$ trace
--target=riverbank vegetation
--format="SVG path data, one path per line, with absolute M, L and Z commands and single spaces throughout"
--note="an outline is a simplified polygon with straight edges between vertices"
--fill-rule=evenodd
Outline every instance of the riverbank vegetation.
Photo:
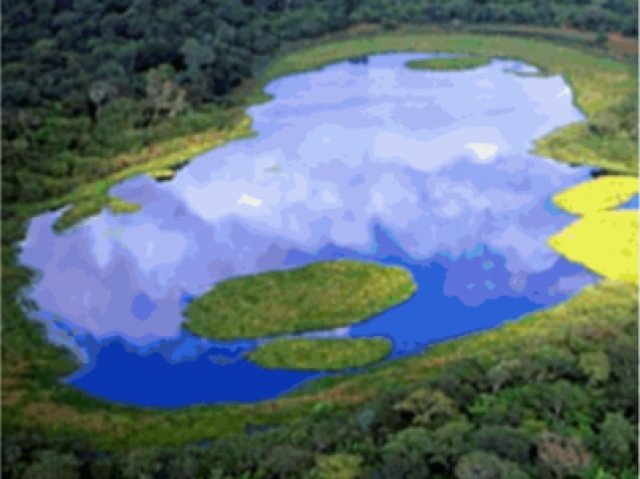
M 36 275 L 15 263 L 28 218 L 68 205 L 93 207 L 67 215 L 60 232 L 106 206 L 119 210 L 136 210 L 107 197 L 109 188 L 138 166 L 135 175 L 158 168 L 165 176 L 169 167 L 249 131 L 244 107 L 268 99 L 261 87 L 279 76 L 308 70 L 353 57 L 393 51 L 459 53 L 519 59 L 570 81 L 576 102 L 588 118 L 537 141 L 535 153 L 572 164 L 586 163 L 637 177 L 637 2 L 625 0 L 575 4 L 558 3 L 396 2 L 383 0 L 329 1 L 85 1 L 3 1 L 2 376 L 2 477 L 37 479 L 47 477 L 176 478 L 376 477 L 380 478 L 424 476 L 426 467 L 434 477 L 469 477 L 474 464 L 494 469 L 494 477 L 579 477 L 598 479 L 637 477 L 637 304 L 637 286 L 608 282 L 586 289 L 567 303 L 495 330 L 442 344 L 422 353 L 358 375 L 322 379 L 295 393 L 259 404 L 202 406 L 172 411 L 141 409 L 101 402 L 57 382 L 80 365 L 68 351 L 47 342 L 44 326 L 28 320 L 24 312 L 35 306 L 20 292 Z M 245 435 L 256 424 L 276 427 L 269 433 Z M 211 447 L 182 446 L 214 437 Z M 148 162 L 175 154 L 176 158 L 161 164 Z M 565 30 L 562 25 L 601 32 Z
M 471 69 L 490 64 L 491 59 L 486 57 L 476 56 L 467 56 L 469 57 L 449 58 L 437 58 L 422 60 L 417 60 L 411 61 L 406 64 L 407 68 L 419 70 L 446 70 L 446 71 Z
M 331 338 L 284 338 L 270 342 L 247 354 L 249 360 L 259 365 L 267 368 L 330 371 L 361 367 L 379 361 L 391 353 L 393 346 L 388 340 L 381 338 L 360 338 L 356 339 L 346 338 L 341 339 Z
M 342 260 L 331 262 L 321 262 L 283 271 L 272 271 L 255 275 L 246 275 L 217 283 L 213 290 L 197 298 L 186 307 L 183 314 L 187 319 L 182 327 L 199 336 L 224 340 L 243 338 L 256 338 L 285 333 L 292 333 L 339 328 L 364 320 L 410 298 L 417 289 L 410 272 L 400 267 L 386 267 L 373 263 Z

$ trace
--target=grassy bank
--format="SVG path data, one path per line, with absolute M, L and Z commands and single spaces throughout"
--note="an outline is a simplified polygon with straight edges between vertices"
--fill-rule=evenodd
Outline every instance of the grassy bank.
M 411 61 L 406 64 L 406 68 L 417 70 L 440 70 L 451 71 L 471 69 L 486 65 L 490 63 L 491 59 L 486 57 L 476 56 L 468 56 L 470 57 L 456 58 L 438 58 L 423 60 L 417 60 Z
M 223 340 L 262 337 L 284 333 L 295 333 L 344 327 L 368 318 L 404 301 L 414 294 L 416 286 L 409 272 L 399 267 L 386 267 L 373 263 L 361 263 L 353 261 L 318 262 L 301 268 L 243 276 L 217 283 L 212 291 L 201 296 L 188 305 L 183 314 L 187 319 L 182 327 L 199 336 Z
M 33 279 L 33 275 L 15 265 L 16 252 L 3 243 L 2 291 L 3 295 L 3 353 L 2 389 L 3 433 L 18 430 L 38 430 L 50 435 L 64 433 L 86 439 L 99 448 L 114 450 L 158 444 L 175 445 L 240 431 L 249 423 L 280 424 L 307 416 L 317 404 L 330 404 L 336 412 L 353 407 L 386 392 L 424 380 L 460 358 L 474 358 L 483 363 L 576 340 L 575 332 L 595 328 L 603 334 L 621 335 L 637 321 L 637 287 L 618 283 L 608 283 L 587 289 L 567 303 L 496 330 L 436 346 L 424 354 L 401 360 L 358 376 L 322 379 L 291 396 L 252 405 L 221 405 L 161 411 L 100 402 L 58 383 L 56 378 L 74 370 L 78 365 L 68 352 L 50 345 L 44 338 L 44 327 L 26 320 L 15 298 L 19 290 Z M 398 32 L 337 43 L 318 44 L 312 48 L 288 54 L 273 62 L 259 81 L 245 84 L 239 92 L 248 104 L 269 98 L 261 91 L 263 86 L 279 76 L 318 68 L 329 63 L 357 56 L 394 51 L 417 51 L 473 54 L 519 59 L 551 73 L 564 75 L 574 89 L 577 104 L 593 122 L 607 115 L 620 119 L 629 114 L 622 108 L 630 95 L 637 99 L 637 78 L 626 65 L 569 48 L 532 40 L 464 34 L 429 35 Z M 563 128 L 537 143 L 536 153 L 570 163 L 601 165 L 637 176 L 637 143 L 625 133 L 610 129 L 592 130 L 586 123 Z M 3 237 L 18 240 L 25 234 L 22 220 L 69 203 L 80 204 L 104 201 L 109 187 L 123 178 L 107 175 L 103 180 L 88 183 L 70 196 L 35 205 L 3 205 L 16 211 L 15 219 L 3 222 Z M 206 135 L 211 137 L 236 130 L 242 117 L 234 116 Z M 173 153 L 183 159 L 190 157 L 181 148 L 196 139 L 190 130 Z M 142 160 L 140 167 L 146 169 L 146 162 L 163 155 L 149 146 L 148 156 L 132 155 Z M 69 227 L 86 215 L 86 210 L 62 226 Z
M 389 341 L 382 338 L 336 339 L 324 339 L 285 338 L 260 346 L 257 350 L 246 354 L 249 360 L 263 367 L 275 369 L 318 370 L 337 370 L 360 367 L 367 365 L 385 358 L 392 350 L 392 345 Z

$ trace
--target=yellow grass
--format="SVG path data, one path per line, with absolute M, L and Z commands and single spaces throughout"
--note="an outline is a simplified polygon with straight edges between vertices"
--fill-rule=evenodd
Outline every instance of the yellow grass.
M 609 279 L 630 282 L 638 285 L 638 212 L 632 211 L 601 211 L 587 214 L 579 221 L 571 225 L 548 240 L 548 244 L 555 250 L 570 260 L 582 264 L 589 269 Z
M 605 176 L 597 179 L 583 183 L 577 186 L 564 191 L 553 198 L 553 201 L 556 206 L 574 215 L 584 215 L 588 213 L 613 209 L 629 201 L 634 196 L 638 194 L 638 178 L 627 176 Z

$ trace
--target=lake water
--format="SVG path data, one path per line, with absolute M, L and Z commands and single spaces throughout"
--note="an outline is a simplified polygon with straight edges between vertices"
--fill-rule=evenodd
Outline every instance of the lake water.
M 241 354 L 270 339 L 221 342 L 200 339 L 181 330 L 183 306 L 222 280 L 240 275 L 297 267 L 320 260 L 350 258 L 408 267 L 418 284 L 418 293 L 405 303 L 353 327 L 302 335 L 348 337 L 385 336 L 395 343 L 391 359 L 415 353 L 436 342 L 493 327 L 506 320 L 559 303 L 599 279 L 578 265 L 566 261 L 546 246 L 546 239 L 576 220 L 553 207 L 550 197 L 555 193 L 589 179 L 591 168 L 574 168 L 526 153 L 534 140 L 563 125 L 586 119 L 573 104 L 573 93 L 561 76 L 541 78 L 504 71 L 536 72 L 534 68 L 518 62 L 495 59 L 487 66 L 460 72 L 411 71 L 403 66 L 409 60 L 452 55 L 391 54 L 369 57 L 368 62 L 334 64 L 319 71 L 289 76 L 270 83 L 265 90 L 276 98 L 249 110 L 258 137 L 234 142 L 196 157 L 170 181 L 159 183 L 144 176 L 114 186 L 111 194 L 143 204 L 140 213 L 116 216 L 106 211 L 60 236 L 50 228 L 62 211 L 42 215 L 31 222 L 20 260 L 41 273 L 28 293 L 42 309 L 34 318 L 47 324 L 49 339 L 74 351 L 86 364 L 63 381 L 95 397 L 139 406 L 176 407 L 200 403 L 257 401 L 272 398 L 324 373 L 266 370 L 243 360 Z

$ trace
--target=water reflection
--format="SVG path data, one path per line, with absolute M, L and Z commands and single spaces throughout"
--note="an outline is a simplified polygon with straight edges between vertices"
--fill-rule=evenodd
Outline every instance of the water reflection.
M 29 293 L 43 309 L 39 318 L 50 325 L 53 312 L 64 318 L 57 322 L 77 331 L 74 337 L 56 325 L 55 340 L 84 351 L 86 367 L 68 379 L 75 385 L 101 397 L 138 404 L 170 406 L 219 401 L 253 401 L 278 395 L 315 375 L 303 372 L 264 370 L 243 360 L 241 355 L 257 345 L 258 341 L 217 342 L 201 340 L 181 331 L 181 312 L 188 299 L 204 293 L 219 281 L 244 274 L 295 267 L 340 256 L 403 265 L 412 271 L 420 289 L 413 299 L 364 323 L 324 334 L 359 336 L 382 335 L 394 340 L 393 358 L 414 352 L 435 341 L 489 327 L 559 301 L 596 278 L 558 256 L 546 246 L 546 239 L 575 219 L 554 208 L 549 196 L 589 178 L 590 168 L 573 168 L 527 154 L 533 139 L 584 117 L 572 104 L 571 92 L 561 77 L 523 77 L 503 72 L 525 65 L 496 59 L 490 65 L 462 72 L 411 71 L 403 67 L 406 61 L 428 57 L 422 53 L 370 56 L 366 65 L 343 62 L 316 72 L 295 75 L 275 81 L 265 89 L 276 99 L 250 109 L 258 136 L 204 154 L 180 170 L 173 181 L 159 183 L 142 176 L 113 187 L 111 194 L 143 204 L 142 212 L 117 217 L 106 211 L 60 237 L 53 234 L 50 226 L 61 212 L 40 216 L 31 222 L 20 261 L 44 273 Z

